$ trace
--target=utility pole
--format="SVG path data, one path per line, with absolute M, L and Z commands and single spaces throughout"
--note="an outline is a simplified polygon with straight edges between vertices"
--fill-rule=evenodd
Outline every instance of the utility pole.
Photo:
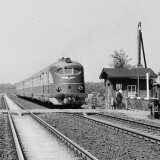
M 141 22 L 138 23 L 137 34 L 137 60 L 138 58 L 137 67 L 137 92 L 138 98 L 140 94 L 139 93 L 139 68 L 141 64 Z
M 141 30 L 142 30 L 141 26 L 141 22 L 138 23 L 137 34 L 137 92 L 138 98 L 140 96 L 139 89 L 139 82 L 140 80 L 139 75 L 140 69 L 138 68 L 142 67 L 141 60 L 141 46 L 142 48 L 143 54 L 144 64 L 146 69 L 147 67 L 145 55 L 144 47 L 142 34 Z

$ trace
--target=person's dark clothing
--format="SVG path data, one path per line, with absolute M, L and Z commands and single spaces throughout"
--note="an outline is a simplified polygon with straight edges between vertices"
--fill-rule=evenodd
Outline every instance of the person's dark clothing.
M 118 91 L 116 98 L 117 104 L 117 108 L 119 108 L 122 102 L 123 97 L 121 93 L 119 92 Z

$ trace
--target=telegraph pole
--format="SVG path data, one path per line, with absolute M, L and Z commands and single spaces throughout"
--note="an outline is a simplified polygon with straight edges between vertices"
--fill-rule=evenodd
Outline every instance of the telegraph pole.
M 141 64 L 141 22 L 138 23 L 137 36 L 137 57 L 138 61 L 137 66 L 137 92 L 138 98 L 140 94 L 139 91 L 139 68 Z

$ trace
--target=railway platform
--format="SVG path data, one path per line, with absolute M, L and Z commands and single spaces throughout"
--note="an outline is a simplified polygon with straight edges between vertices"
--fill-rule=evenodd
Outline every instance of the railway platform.
M 127 110 L 123 109 L 125 110 L 106 110 L 103 112 L 114 113 L 118 113 L 116 114 L 121 113 L 127 116 L 139 119 L 142 119 L 151 121 L 160 123 L 160 119 L 155 119 L 153 115 L 152 116 L 150 111 L 135 110 Z
M 92 113 L 96 113 L 103 112 L 101 110 L 87 109 L 31 109 L 29 110 L 33 113 L 38 113 L 36 114 L 41 113 L 50 113 L 54 112 L 52 113 L 57 112 L 69 112 L 73 113 L 80 112 L 78 113 L 83 112 L 81 113 L 85 112 Z M 27 114 L 28 112 L 25 110 L 22 110 L 18 111 L 20 113 L 23 115 L 23 114 Z M 17 111 L 12 110 L 10 110 L 10 113 L 16 114 L 17 112 Z M 7 110 L 0 110 L 0 113 L 7 113 Z

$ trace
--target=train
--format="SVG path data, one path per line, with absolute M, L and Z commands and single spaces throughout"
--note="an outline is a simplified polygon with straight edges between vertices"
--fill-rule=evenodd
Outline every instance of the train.
M 84 70 L 83 66 L 79 63 L 75 61 L 72 61 L 71 58 L 65 58 L 63 57 L 54 63 L 28 78 L 16 84 L 16 92 L 17 96 L 21 97 L 25 97 L 37 100 L 44 102 L 48 102 L 53 104 L 54 105 L 59 107 L 64 106 L 72 106 L 75 108 L 80 108 L 85 102 L 85 97 L 86 99 L 87 95 L 85 92 L 84 71 Z

